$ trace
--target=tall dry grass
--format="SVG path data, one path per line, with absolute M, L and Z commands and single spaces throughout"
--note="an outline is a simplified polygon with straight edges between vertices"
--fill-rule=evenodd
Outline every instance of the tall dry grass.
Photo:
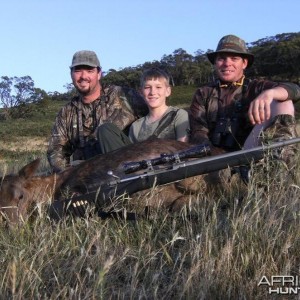
M 291 177 L 283 166 L 275 166 L 270 162 L 256 167 L 246 189 L 239 180 L 229 189 L 217 195 L 213 193 L 199 193 L 190 205 L 177 214 L 170 214 L 161 208 L 153 211 L 149 218 L 139 218 L 135 221 L 118 220 L 112 219 L 102 220 L 95 216 L 84 219 L 76 219 L 68 218 L 59 223 L 53 224 L 44 210 L 33 220 L 22 227 L 8 231 L 2 223 L 0 230 L 0 287 L 2 299 L 265 299 L 269 297 L 266 286 L 257 286 L 262 276 L 281 275 L 299 275 L 300 261 L 300 222 L 299 197 L 300 193 L 299 162 Z M 287 299 L 298 298 L 297 294 Z

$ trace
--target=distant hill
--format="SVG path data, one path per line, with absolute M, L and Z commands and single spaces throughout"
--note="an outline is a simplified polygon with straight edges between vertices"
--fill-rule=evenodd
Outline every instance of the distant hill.
M 169 73 L 171 77 L 171 83 L 176 86 L 189 85 L 201 85 L 211 80 L 213 76 L 213 70 L 212 66 L 208 60 L 206 54 L 214 50 L 204 51 L 200 49 L 193 54 L 188 53 L 184 49 L 180 48 L 175 50 L 172 54 L 165 55 L 159 60 L 149 62 L 133 67 L 129 67 L 119 70 L 109 69 L 102 81 L 107 84 L 113 84 L 126 85 L 135 88 L 139 86 L 139 80 L 142 70 L 152 67 L 160 67 Z M 249 51 L 253 53 L 255 57 L 254 64 L 247 72 L 247 77 L 261 77 L 274 80 L 291 81 L 300 84 L 300 31 L 293 33 L 284 33 L 269 37 L 266 37 L 254 42 L 248 43 Z

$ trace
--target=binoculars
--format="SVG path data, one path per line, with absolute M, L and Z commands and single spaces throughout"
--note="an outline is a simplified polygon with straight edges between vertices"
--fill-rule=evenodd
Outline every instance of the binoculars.
M 236 118 L 220 118 L 217 122 L 214 132 L 212 136 L 211 141 L 214 146 L 228 148 L 232 148 L 236 147 L 237 143 L 235 136 L 238 130 L 239 124 L 238 119 Z

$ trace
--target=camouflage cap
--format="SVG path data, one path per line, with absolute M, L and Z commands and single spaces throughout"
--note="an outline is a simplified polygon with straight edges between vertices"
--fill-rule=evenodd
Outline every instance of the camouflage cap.
M 84 65 L 92 67 L 97 67 L 101 68 L 99 60 L 95 52 L 87 50 L 77 51 L 73 56 L 72 63 L 70 67 L 71 68 L 76 67 L 74 66 Z
M 248 58 L 248 63 L 247 68 L 249 68 L 253 63 L 254 59 L 254 55 L 248 52 L 245 41 L 238 37 L 234 35 L 227 35 L 223 37 L 222 37 L 218 44 L 217 48 L 215 52 L 207 53 L 207 56 L 209 60 L 212 64 L 214 64 L 216 55 L 219 53 L 232 53 L 239 54 L 244 57 Z

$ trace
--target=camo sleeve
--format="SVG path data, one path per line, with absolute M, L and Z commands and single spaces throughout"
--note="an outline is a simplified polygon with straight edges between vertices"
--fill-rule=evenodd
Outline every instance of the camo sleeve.
M 210 145 L 208 133 L 209 135 L 209 129 L 208 125 L 207 114 L 205 106 L 205 98 L 203 89 L 197 89 L 197 90 L 194 95 L 193 98 L 190 108 L 190 115 L 191 137 L 191 143 L 199 144 L 202 143 L 209 143 Z
M 65 107 L 63 107 L 58 114 L 55 120 L 54 126 L 53 126 L 49 142 L 47 153 L 47 157 L 48 161 L 54 172 L 59 172 L 63 170 L 70 162 L 70 157 L 72 153 L 72 148 L 69 142 L 67 130 L 68 126 L 68 109 Z
M 123 130 L 133 123 L 139 116 L 141 114 L 147 113 L 147 107 L 142 96 L 141 96 L 135 91 L 131 89 L 115 86 L 111 91 L 107 93 L 109 100 L 107 104 L 107 115 L 106 122 L 110 122 L 115 124 L 119 129 Z
M 285 88 L 287 90 L 288 94 L 288 99 L 292 100 L 294 103 L 298 101 L 299 101 L 300 97 L 300 86 L 296 84 L 288 82 L 282 82 L 278 84 L 280 85 L 278 86 Z

